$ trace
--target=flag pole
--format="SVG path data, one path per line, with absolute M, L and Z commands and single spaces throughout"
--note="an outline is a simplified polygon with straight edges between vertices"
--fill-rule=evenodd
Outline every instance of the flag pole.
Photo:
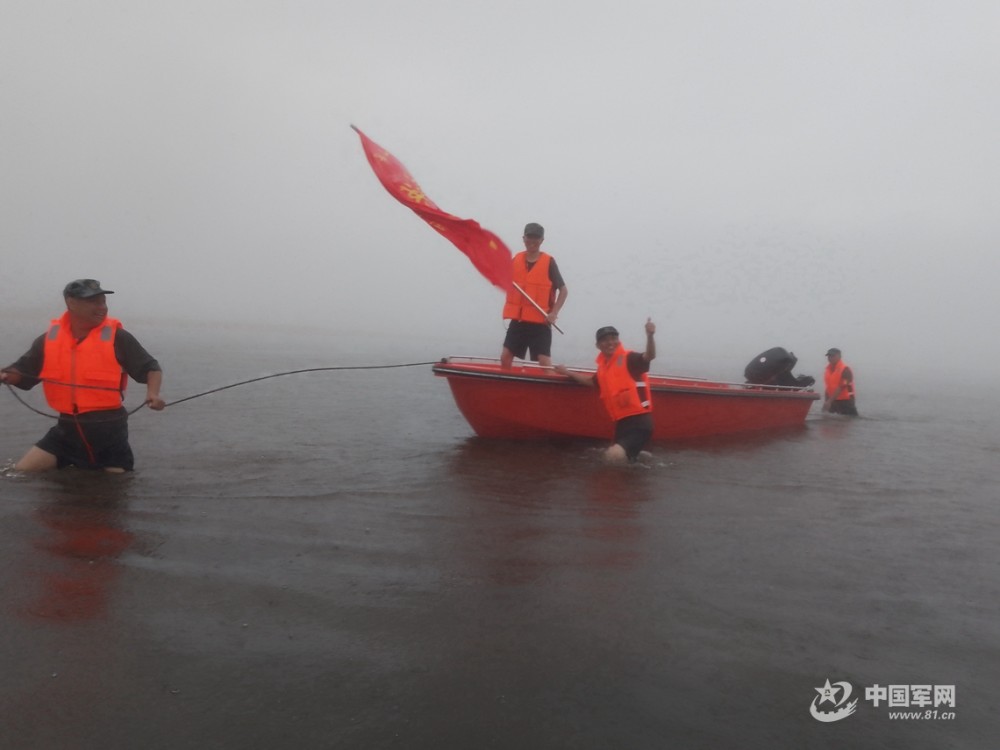
M 520 287 L 516 282 L 512 282 L 515 289 L 533 306 L 545 317 L 548 315 L 545 310 L 532 299 L 523 288 Z M 565 333 L 554 322 L 550 322 L 549 324 L 561 334 Z

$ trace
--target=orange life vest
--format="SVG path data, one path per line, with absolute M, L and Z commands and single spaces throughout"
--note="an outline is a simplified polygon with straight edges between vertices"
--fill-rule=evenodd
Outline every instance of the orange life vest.
M 550 256 L 543 252 L 529 271 L 527 267 L 526 252 L 521 252 L 513 257 L 513 281 L 517 284 L 546 312 L 550 311 L 553 303 L 553 289 L 549 274 Z M 508 292 L 502 318 L 527 322 L 545 323 L 546 319 L 516 288 Z
M 44 363 L 39 376 L 43 381 L 44 392 L 49 405 L 62 414 L 76 414 L 94 411 L 120 408 L 128 378 L 115 356 L 114 345 L 115 336 L 122 323 L 116 319 L 106 318 L 101 325 L 91 331 L 80 342 L 72 335 L 68 311 L 59 319 L 52 321 L 44 341 Z
M 847 366 L 841 359 L 835 366 L 829 364 L 824 372 L 825 386 L 826 395 L 828 399 L 842 384 L 844 386 L 836 400 L 838 401 L 851 399 L 855 395 L 853 379 L 849 382 L 843 382 L 843 373 Z
M 610 359 L 602 353 L 597 358 L 597 376 L 602 400 L 611 418 L 615 421 L 637 414 L 648 413 L 652 411 L 651 393 L 647 373 L 642 374 L 641 380 L 635 380 L 628 370 L 627 357 L 629 353 L 620 343 Z

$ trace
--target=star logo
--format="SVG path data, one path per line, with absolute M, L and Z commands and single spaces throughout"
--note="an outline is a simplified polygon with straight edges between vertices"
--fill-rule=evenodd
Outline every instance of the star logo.
M 418 186 L 405 183 L 399 186 L 400 191 L 403 196 L 411 202 L 419 204 L 426 202 L 426 197 L 421 189 Z
M 847 681 L 840 681 L 833 683 L 827 678 L 823 686 L 814 688 L 818 694 L 813 700 L 810 706 L 810 713 L 816 720 L 826 723 L 838 721 L 854 713 L 857 706 L 858 699 L 848 702 L 853 690 L 852 686 Z M 826 702 L 833 704 L 833 708 L 824 710 L 819 707 Z M 840 695 L 838 700 L 838 691 Z
M 815 688 L 815 690 L 819 693 L 820 697 L 818 704 L 821 704 L 828 701 L 836 706 L 837 702 L 835 696 L 837 690 L 842 688 L 832 686 L 828 678 L 823 687 Z

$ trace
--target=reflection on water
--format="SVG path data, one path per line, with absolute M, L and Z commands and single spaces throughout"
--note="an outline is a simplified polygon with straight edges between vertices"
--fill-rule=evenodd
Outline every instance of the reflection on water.
M 626 467 L 600 466 L 588 476 L 587 502 L 581 512 L 584 519 L 583 534 L 598 543 L 589 549 L 588 564 L 600 567 L 633 568 L 640 562 L 639 548 L 643 531 L 640 515 L 641 506 L 650 500 L 649 485 L 642 466 Z
M 656 443 L 653 448 L 654 453 L 660 453 L 685 450 L 713 453 L 731 453 L 758 449 L 769 444 L 800 440 L 806 437 L 809 429 L 804 423 L 774 429 L 748 432 L 660 442 Z
M 483 567 L 483 577 L 498 585 L 525 585 L 570 571 L 631 568 L 641 562 L 642 506 L 651 499 L 651 476 L 663 472 L 660 466 L 611 466 L 602 461 L 602 450 L 594 447 L 593 441 L 520 442 L 469 438 L 455 452 L 447 466 L 455 491 L 456 513 L 473 514 L 474 522 L 455 526 L 473 539 L 463 540 L 469 565 Z
M 31 616 L 60 621 L 89 620 L 106 616 L 121 568 L 117 560 L 133 543 L 134 535 L 124 527 L 123 518 L 130 476 L 115 477 L 70 471 L 39 481 L 52 481 L 54 498 L 34 509 L 33 518 L 38 522 L 38 534 L 31 545 L 43 555 L 29 561 L 28 579 L 36 588 L 25 609 Z

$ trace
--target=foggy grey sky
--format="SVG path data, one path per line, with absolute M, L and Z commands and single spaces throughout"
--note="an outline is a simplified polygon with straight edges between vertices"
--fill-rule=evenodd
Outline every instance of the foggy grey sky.
M 889 372 L 914 365 L 1000 372 L 991 330 L 1000 313 L 997 207 L 1000 203 L 1000 5 L 994 2 L 601 2 L 269 2 L 92 2 L 0 0 L 0 183 L 3 310 L 43 321 L 61 309 L 60 286 L 72 277 L 96 277 L 117 291 L 111 311 L 135 331 L 178 319 L 283 323 L 304 320 L 377 343 L 413 331 L 431 358 L 451 353 L 498 354 L 502 339 L 501 297 L 460 253 L 389 196 L 370 173 L 351 122 L 401 160 L 439 207 L 492 229 L 517 253 L 524 222 L 541 222 L 570 289 L 554 348 L 556 361 L 590 362 L 593 329 L 612 322 L 637 346 L 647 314 L 658 322 L 663 360 L 719 356 L 741 364 L 774 344 L 792 348 L 817 373 L 827 347 L 838 344 L 855 367 Z M 16 358 L 31 339 L 7 333 L 3 360 Z

